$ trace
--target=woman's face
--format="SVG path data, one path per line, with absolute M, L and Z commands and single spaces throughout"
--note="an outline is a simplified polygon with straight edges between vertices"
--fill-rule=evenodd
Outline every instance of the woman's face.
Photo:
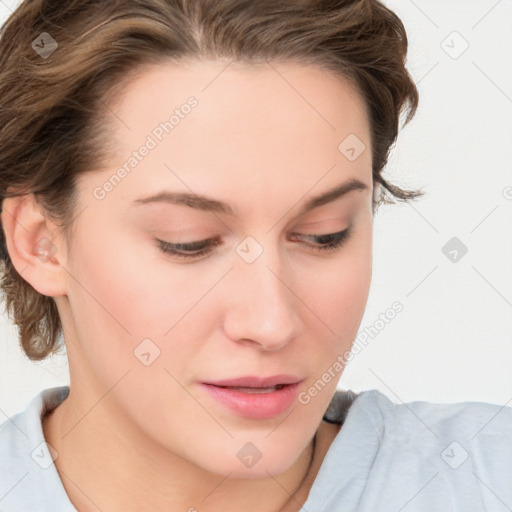
M 372 240 L 372 181 L 369 125 L 363 103 L 346 82 L 325 71 L 292 63 L 243 66 L 222 62 L 187 63 L 179 67 L 171 63 L 144 70 L 112 105 L 111 139 L 117 150 L 110 167 L 79 176 L 79 202 L 71 246 L 67 250 L 67 298 L 59 301 L 70 364 L 72 393 L 85 404 L 106 395 L 115 427 L 136 433 L 141 443 L 165 449 L 209 471 L 234 477 L 260 477 L 285 471 L 308 445 L 335 391 L 346 353 L 357 333 L 366 304 L 371 278 Z M 202 383 L 249 376 L 269 377 L 286 374 L 299 381 L 294 390 L 255 393 L 220 390 Z M 350 230 L 337 248 L 321 247 L 337 238 L 324 236 Z M 328 192 L 358 181 L 344 192 L 328 196 Z M 235 406 L 214 397 L 215 389 Z M 325 199 L 310 203 L 318 195 Z

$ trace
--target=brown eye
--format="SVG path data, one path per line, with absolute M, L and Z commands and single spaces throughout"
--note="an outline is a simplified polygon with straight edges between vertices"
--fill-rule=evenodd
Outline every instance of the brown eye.
M 307 235 L 293 234 L 292 237 L 295 240 L 300 240 L 304 238 L 314 241 L 317 245 L 310 246 L 315 250 L 326 251 L 334 251 L 342 246 L 349 238 L 351 234 L 351 227 L 344 230 L 336 233 L 331 234 L 319 235 Z
M 166 242 L 162 240 L 155 239 L 161 251 L 168 254 L 182 258 L 198 258 L 210 254 L 221 242 L 216 239 L 210 239 L 183 244 Z M 289 238 L 293 241 L 309 240 L 313 241 L 316 245 L 309 245 L 313 250 L 326 251 L 335 251 L 343 245 L 348 240 L 351 233 L 351 227 L 336 233 L 320 235 L 308 235 L 292 234 Z
M 217 240 L 211 239 L 193 242 L 185 244 L 166 242 L 155 238 L 161 251 L 165 253 L 184 258 L 191 258 L 203 256 L 211 252 L 215 246 L 221 243 Z

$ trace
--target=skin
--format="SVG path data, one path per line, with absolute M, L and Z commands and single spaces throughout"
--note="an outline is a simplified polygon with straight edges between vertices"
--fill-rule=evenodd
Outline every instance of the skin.
M 244 419 L 211 398 L 200 386 L 200 381 L 254 375 L 294 374 L 303 377 L 299 391 L 306 392 L 353 342 L 365 310 L 371 279 L 372 247 L 372 184 L 369 122 L 363 101 L 347 82 L 327 71 L 301 64 L 230 65 L 220 61 L 188 62 L 180 64 L 166 63 L 143 70 L 112 104 L 111 135 L 116 150 L 109 167 L 79 176 L 79 204 L 71 244 L 67 246 L 60 232 L 29 195 L 5 200 L 2 220 L 13 265 L 36 290 L 55 298 L 62 321 L 70 369 L 70 396 L 43 421 L 45 437 L 58 454 L 55 464 L 69 497 L 78 510 L 131 511 L 148 510 L 219 511 L 262 510 L 299 510 L 340 427 L 321 421 L 342 372 L 305 405 L 295 401 L 289 410 L 269 420 Z M 192 95 L 199 103 L 103 200 L 94 197 L 93 190 L 104 183 L 145 140 L 150 131 Z M 228 203 L 237 214 L 232 217 L 179 205 L 159 203 L 133 206 L 134 201 L 162 190 L 199 193 Z M 192 262 L 161 252 L 153 238 L 182 244 L 218 237 L 223 243 L 210 254 Z M 301 216 L 297 215 L 305 201 L 354 177 L 367 185 Z M 352 235 L 337 251 L 315 251 L 316 240 L 289 240 L 289 234 L 316 235 L 335 233 L 352 225 Z M 355 134 L 368 148 L 354 161 L 349 161 L 337 148 L 348 134 Z M 147 367 L 134 356 L 134 349 L 147 337 L 159 348 L 160 356 Z M 245 262 L 234 249 L 249 235 L 264 249 L 254 263 Z M 249 441 L 263 454 L 261 460 L 249 469 L 235 455 Z M 51 239 L 57 252 L 45 262 L 35 255 L 34 246 L 44 237 Z M 315 431 L 319 439 L 310 476 L 292 500 L 289 495 L 299 485 L 308 464 Z

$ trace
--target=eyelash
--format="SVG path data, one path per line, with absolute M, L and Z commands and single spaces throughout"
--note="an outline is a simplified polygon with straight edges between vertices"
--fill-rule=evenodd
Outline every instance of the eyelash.
M 197 258 L 211 253 L 214 247 L 221 244 L 218 240 L 212 239 L 184 244 L 173 244 L 158 239 L 154 239 L 158 242 L 159 247 L 162 252 L 183 258 Z M 322 235 L 292 235 L 292 240 L 300 240 L 301 238 L 316 239 L 320 246 L 308 246 L 317 251 L 321 251 L 334 252 L 340 249 L 350 237 L 351 233 L 351 227 L 340 232 Z M 185 251 L 191 254 L 187 254 L 179 251 Z

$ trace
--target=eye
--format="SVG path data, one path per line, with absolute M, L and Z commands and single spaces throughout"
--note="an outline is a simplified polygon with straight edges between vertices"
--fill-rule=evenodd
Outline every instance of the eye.
M 304 239 L 312 240 L 319 245 L 314 246 L 310 246 L 312 249 L 320 251 L 335 251 L 341 247 L 349 238 L 351 234 L 351 227 L 337 233 L 321 235 L 308 235 L 292 234 L 290 239 L 297 240 Z
M 206 255 L 212 251 L 214 247 L 220 244 L 220 241 L 214 239 L 210 239 L 184 244 L 177 243 L 175 244 L 156 239 L 157 242 L 162 252 L 185 258 L 194 258 Z
M 159 247 L 162 252 L 183 258 L 199 258 L 212 252 L 216 246 L 222 243 L 217 239 L 210 239 L 183 244 L 166 242 L 158 239 L 155 239 Z M 305 244 L 316 251 L 329 251 L 333 252 L 339 249 L 349 238 L 351 234 L 351 227 L 336 233 L 320 235 L 304 235 L 292 233 L 289 239 L 292 241 L 299 241 L 305 239 L 309 241 L 313 241 L 316 245 Z

